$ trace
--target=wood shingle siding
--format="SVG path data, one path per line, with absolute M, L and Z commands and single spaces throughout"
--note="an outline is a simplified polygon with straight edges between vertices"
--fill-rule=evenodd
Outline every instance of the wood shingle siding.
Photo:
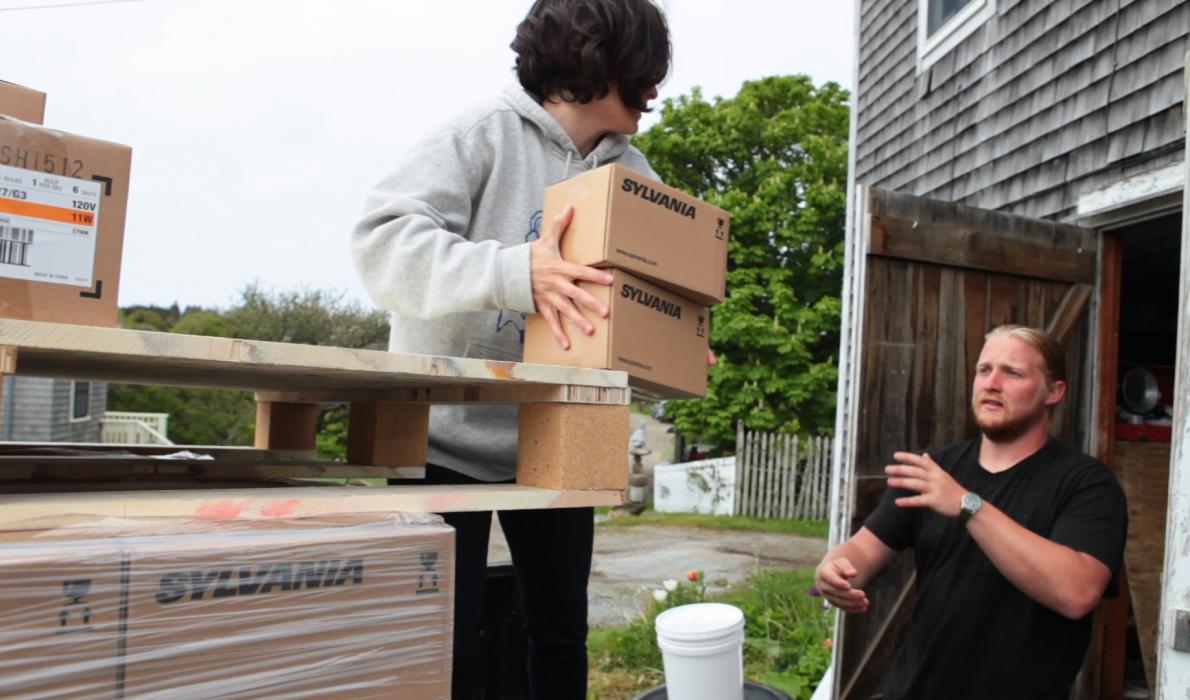
M 107 384 L 103 382 L 91 382 L 90 409 L 90 419 L 82 421 L 71 422 L 71 380 L 21 376 L 12 378 L 13 396 L 12 404 L 11 439 L 15 441 L 58 442 L 100 442 L 101 421 L 106 409 Z M 5 404 L 0 402 L 0 426 L 6 419 L 4 415 Z
M 53 386 L 56 380 L 37 377 L 14 377 L 11 426 L 13 440 L 22 441 L 48 441 L 50 437 L 50 426 L 53 419 Z
M 1036 217 L 1071 217 L 1080 194 L 1122 178 L 1180 160 L 1184 140 L 1182 71 L 1190 25 L 1190 3 L 1174 0 L 999 0 L 997 14 L 920 75 L 916 65 L 917 0 L 862 0 L 857 94 L 855 182 L 896 191 Z

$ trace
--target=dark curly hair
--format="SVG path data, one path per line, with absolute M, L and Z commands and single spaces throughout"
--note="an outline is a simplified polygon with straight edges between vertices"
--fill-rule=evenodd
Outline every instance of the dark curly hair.
M 668 26 L 659 8 L 649 0 L 537 0 L 517 29 L 511 48 L 517 54 L 516 73 L 523 88 L 544 98 L 558 97 L 566 101 L 584 104 L 603 97 L 614 87 L 627 106 L 646 112 L 647 93 L 663 81 L 669 70 L 671 51 Z

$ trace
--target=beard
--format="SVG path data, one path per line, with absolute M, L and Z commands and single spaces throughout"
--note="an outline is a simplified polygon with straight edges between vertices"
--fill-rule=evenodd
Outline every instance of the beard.
M 978 399 L 973 401 L 976 425 L 989 440 L 996 443 L 1008 443 L 1017 439 L 1044 420 L 1048 410 L 1043 401 L 1039 401 L 1027 410 L 1017 415 L 1009 417 L 1000 417 L 990 420 L 983 418 L 978 412 Z

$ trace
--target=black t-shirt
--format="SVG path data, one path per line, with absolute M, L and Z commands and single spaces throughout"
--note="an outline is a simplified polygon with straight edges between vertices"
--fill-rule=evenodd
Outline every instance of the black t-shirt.
M 913 492 L 890 488 L 864 525 L 892 549 L 914 548 L 917 595 L 907 641 L 897 655 L 886 682 L 886 699 L 1065 699 L 1085 656 L 1091 632 L 1091 615 L 1073 621 L 1032 600 L 1006 580 L 958 520 L 941 516 L 926 508 L 900 508 L 893 500 Z M 1051 439 L 1037 452 L 1002 473 L 989 473 L 978 464 L 979 440 L 929 450 L 931 456 L 963 486 L 1032 531 L 1052 541 L 1093 556 L 1112 569 L 1111 595 L 1125 544 L 1127 517 L 1124 494 L 1113 472 L 1101 462 Z

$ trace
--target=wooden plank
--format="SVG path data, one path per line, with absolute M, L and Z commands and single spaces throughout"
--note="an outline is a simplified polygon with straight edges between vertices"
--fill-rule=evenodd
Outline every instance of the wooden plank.
M 626 490 L 629 473 L 627 451 L 630 430 L 629 407 L 568 404 L 521 404 L 518 411 L 519 439 L 517 485 L 557 489 Z
M 1128 619 L 1131 605 L 1126 565 L 1120 570 L 1118 582 L 1119 590 L 1117 597 L 1102 600 L 1093 622 L 1093 632 L 1096 638 L 1092 642 L 1092 652 L 1089 656 L 1087 666 L 1090 670 L 1087 676 L 1094 675 L 1094 668 L 1099 668 L 1099 698 L 1122 698 L 1125 686 L 1125 663 L 1127 652 Z
M 990 230 L 981 230 L 960 226 L 878 217 L 872 222 L 870 243 L 872 254 L 889 257 L 1045 279 L 1055 279 L 1073 282 L 1093 283 L 1095 276 L 1095 252 L 1093 248 L 1069 248 L 1035 240 L 1015 240 Z
M 772 501 L 774 492 L 776 488 L 775 449 L 775 434 L 767 431 L 764 435 L 764 454 L 763 467 L 765 475 L 765 484 L 762 496 L 762 518 L 772 518 Z
M 1114 428 L 1116 413 L 1119 355 L 1119 330 L 1120 326 L 1123 246 L 1118 234 L 1106 233 L 1101 236 L 1101 257 L 1100 280 L 1097 286 L 1098 304 L 1097 314 L 1096 367 L 1095 406 L 1093 416 L 1092 453 L 1108 464 L 1113 464 Z
M 1076 323 L 1089 303 L 1093 289 L 1092 285 L 1080 284 L 1070 286 L 1059 303 L 1058 307 L 1046 325 L 1046 332 L 1061 346 L 1065 346 Z
M 307 451 L 312 454 L 316 448 L 316 427 L 319 408 L 317 404 L 301 403 L 265 402 L 257 404 L 255 435 L 255 446 L 260 449 L 269 449 Z
M 784 459 L 787 466 L 786 475 L 786 484 L 782 506 L 782 518 L 789 519 L 794 518 L 794 504 L 793 500 L 796 493 L 797 479 L 797 457 L 798 435 L 787 435 L 785 440 L 784 453 Z
M 872 664 L 874 656 L 883 657 L 881 666 L 888 666 L 899 646 L 892 644 L 888 638 L 908 627 L 915 598 L 915 588 L 916 574 L 912 573 L 902 585 L 889 613 L 869 637 L 870 644 L 858 664 L 860 670 Z M 874 690 L 880 689 L 881 683 L 857 673 L 849 679 L 840 694 L 840 698 L 869 698 Z
M 101 458 L 111 453 L 123 453 L 131 455 L 158 456 L 174 454 L 184 450 L 197 454 L 209 456 L 226 463 L 288 463 L 297 461 L 308 462 L 310 457 L 303 451 L 279 450 L 264 450 L 245 446 L 171 445 L 140 443 L 131 444 L 78 442 L 36 442 L 20 441 L 8 442 L 0 441 L 0 459 L 34 459 L 42 457 L 67 456 L 75 455 L 90 458 Z
M 61 493 L 12 493 L 16 486 L 4 483 L 0 488 L 0 532 L 75 523 L 81 518 L 104 517 L 167 517 L 219 521 L 300 518 L 368 512 L 455 512 L 618 505 L 622 503 L 622 492 L 615 490 L 555 490 L 507 484 L 495 485 L 480 484 L 404 487 L 336 486 L 266 487 L 258 488 L 120 491 L 117 497 L 106 491 Z
M 805 450 L 800 487 L 798 494 L 798 519 L 811 519 L 811 514 L 812 495 L 814 482 L 814 470 L 817 464 L 817 453 L 813 438 L 807 438 L 805 442 Z
M 0 480 L 84 480 L 111 479 L 123 476 L 188 476 L 197 480 L 253 480 L 283 478 L 399 477 L 422 478 L 425 468 L 400 467 L 375 467 L 314 460 L 309 450 L 268 450 L 245 447 L 129 444 L 0 442 Z
M 899 443 L 886 444 L 882 459 L 891 460 L 891 452 L 898 449 L 918 450 L 933 442 L 939 425 L 939 414 L 945 411 L 943 407 L 951 405 L 947 399 L 955 388 L 948 383 L 938 383 L 936 374 L 940 356 L 952 351 L 957 344 L 944 345 L 948 331 L 941 318 L 943 301 L 941 297 L 941 279 L 944 268 L 936 265 L 918 265 L 917 284 L 913 290 L 911 332 L 916 341 L 908 383 L 911 394 L 910 403 L 915 408 L 909 413 L 908 432 L 902 435 Z M 954 297 L 945 297 L 945 304 L 951 303 Z
M 627 374 L 618 371 L 398 353 L 282 343 L 11 320 L 0 320 L 0 345 L 16 346 L 20 352 L 19 373 L 32 375 L 143 384 L 216 387 L 274 391 L 335 390 L 380 390 L 420 387 L 528 383 L 616 388 L 627 388 Z
M 822 520 L 827 518 L 829 514 L 828 501 L 831 447 L 831 439 L 826 437 L 819 437 L 821 446 L 819 452 L 819 476 L 817 482 L 816 495 L 817 511 L 815 519 Z
M 809 484 L 810 460 L 812 453 L 812 442 L 808 438 L 798 440 L 797 447 L 798 462 L 795 477 L 795 485 L 793 517 L 800 519 L 806 518 L 805 502 L 807 489 Z
M 736 472 L 734 488 L 733 514 L 739 516 L 744 514 L 743 504 L 744 500 L 744 481 L 745 467 L 743 454 L 745 439 L 744 421 L 737 419 L 736 448 Z M 675 455 L 675 461 L 681 460 L 683 455 Z
M 13 346 L 0 346 L 0 375 L 15 374 L 17 367 L 17 348 Z
M 748 483 L 747 508 L 746 515 L 753 516 L 758 516 L 757 503 L 757 498 L 759 491 L 759 471 L 758 467 L 759 439 L 757 431 L 753 430 L 748 433 L 747 473 Z
M 943 268 L 939 282 L 939 293 L 940 303 L 937 312 L 937 325 L 939 338 L 935 350 L 934 375 L 925 379 L 932 384 L 931 401 L 935 420 L 933 426 L 919 431 L 923 438 L 923 443 L 917 446 L 906 446 L 913 448 L 927 446 L 947 437 L 965 435 L 967 410 L 951 410 L 943 407 L 954 405 L 967 406 L 967 387 L 970 383 L 965 354 L 966 308 L 963 292 L 964 275 L 969 271 L 951 268 Z
M 1171 450 L 1169 443 L 1120 442 L 1116 442 L 1114 464 L 1127 498 L 1129 524 L 1124 558 L 1132 599 L 1132 606 L 1149 688 L 1156 688 L 1156 662 L 1161 585 L 1165 552 L 1165 534 Z
M 632 399 L 633 390 L 626 387 L 607 387 L 568 385 L 522 384 L 486 384 L 474 386 L 441 386 L 362 390 L 258 391 L 255 398 L 259 401 L 309 402 L 321 403 L 377 401 L 399 403 L 454 404 L 491 403 L 577 403 L 619 405 L 628 405 Z
M 817 493 L 818 511 L 818 519 L 825 519 L 829 516 L 828 497 L 830 489 L 829 481 L 830 475 L 832 447 L 832 438 L 822 437 L 822 445 L 820 461 L 820 475 Z
M 425 465 L 428 451 L 429 405 L 369 401 L 351 402 L 348 425 L 347 458 L 352 464 L 396 467 Z
M 300 461 L 289 463 L 230 463 L 207 460 L 157 459 L 151 457 L 94 459 L 77 457 L 42 458 L 36 459 L 4 457 L 0 459 L 0 481 L 67 482 L 107 481 L 111 482 L 165 478 L 175 481 L 183 479 L 200 483 L 214 481 L 265 481 L 283 479 L 406 478 L 417 479 L 424 477 L 424 467 L 394 467 L 366 466 L 336 462 Z

